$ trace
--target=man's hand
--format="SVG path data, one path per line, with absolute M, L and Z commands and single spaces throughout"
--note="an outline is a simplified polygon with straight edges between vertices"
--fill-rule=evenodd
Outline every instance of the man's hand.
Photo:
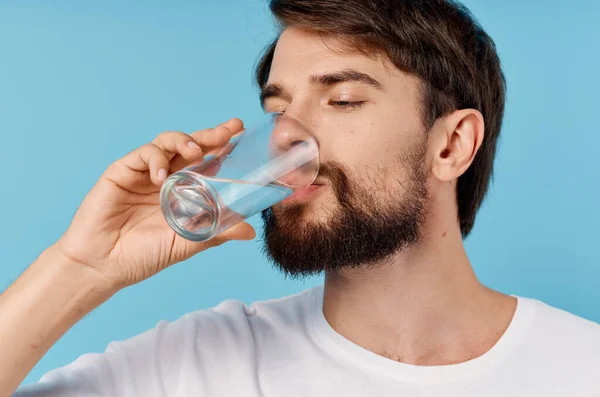
M 175 263 L 186 259 L 201 251 L 234 239 L 252 239 L 256 234 L 248 223 L 239 224 L 207 242 L 199 243 L 185 240 L 172 231 L 163 217 L 159 204 L 160 187 L 168 175 L 194 162 L 202 160 L 205 154 L 225 153 L 232 148 L 228 143 L 231 137 L 243 129 L 241 120 L 233 119 L 215 128 L 196 132 L 189 135 L 179 132 L 168 132 L 161 134 L 151 143 L 143 146 L 110 165 L 83 201 L 66 233 L 40 256 L 0 297 L 0 397 L 10 396 L 33 367 L 56 341 L 72 326 L 122 288 L 141 281 Z
M 181 132 L 163 132 L 152 142 L 133 151 L 109 166 L 102 176 L 83 201 L 66 233 L 56 244 L 57 250 L 71 260 L 96 271 L 100 277 L 117 289 L 142 281 L 171 265 L 186 259 L 208 248 L 219 245 L 230 240 L 247 240 L 255 237 L 254 229 L 248 223 L 242 223 L 206 242 L 194 242 L 183 239 L 169 227 L 160 209 L 159 200 L 160 187 L 169 174 L 200 160 L 208 153 L 216 153 L 226 145 L 231 137 L 242 130 L 244 124 L 238 119 L 232 119 L 217 127 L 199 131 L 189 135 Z

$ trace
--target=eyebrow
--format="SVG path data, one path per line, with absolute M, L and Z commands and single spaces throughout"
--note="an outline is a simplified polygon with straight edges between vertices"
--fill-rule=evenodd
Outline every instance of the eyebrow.
M 328 87 L 345 82 L 356 82 L 371 86 L 379 90 L 383 90 L 382 84 L 368 74 L 351 69 L 346 69 L 336 72 L 327 74 L 310 76 L 309 81 L 314 85 L 318 85 Z
M 313 85 L 325 87 L 329 87 L 346 82 L 355 82 L 367 85 L 382 91 L 383 87 L 381 83 L 366 73 L 360 72 L 353 69 L 345 69 L 336 72 L 311 76 L 308 81 Z M 289 100 L 291 97 L 280 84 L 267 84 L 261 88 L 260 99 L 261 104 L 264 108 L 265 101 L 269 98 L 274 97 L 279 97 Z
M 260 97 L 260 102 L 262 107 L 264 108 L 266 100 L 271 97 L 282 98 L 289 100 L 291 96 L 285 91 L 281 85 L 277 84 L 267 84 L 261 88 Z

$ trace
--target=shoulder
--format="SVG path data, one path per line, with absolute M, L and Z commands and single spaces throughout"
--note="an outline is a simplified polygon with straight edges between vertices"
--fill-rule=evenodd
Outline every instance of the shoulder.
M 555 357 L 560 357 L 565 360 L 569 361 L 573 360 L 582 363 L 591 362 L 600 367 L 600 324 L 581 317 L 562 309 L 557 308 L 538 300 L 527 298 L 519 298 L 522 304 L 529 306 L 531 318 L 531 326 L 528 341 L 532 346 L 546 349 Z
M 240 362 L 244 362 L 246 366 L 252 365 L 254 358 L 263 350 L 265 345 L 275 345 L 289 339 L 293 332 L 302 332 L 296 325 L 306 317 L 305 311 L 312 299 L 314 288 L 282 298 L 255 302 L 249 305 L 239 300 L 226 300 L 212 308 L 190 312 L 173 321 L 160 321 L 157 326 L 143 333 L 123 341 L 116 341 L 110 344 L 104 357 L 125 358 L 131 368 L 140 373 L 151 371 L 159 371 L 165 379 L 176 379 L 180 371 L 191 368 L 202 368 L 204 375 L 219 376 L 241 366 Z
M 189 355 L 191 351 L 195 354 L 230 354 L 234 357 L 255 346 L 258 339 L 262 339 L 276 335 L 288 335 L 296 329 L 298 324 L 306 321 L 308 308 L 312 306 L 313 297 L 316 289 L 312 288 L 283 298 L 255 302 L 249 305 L 239 300 L 232 299 L 224 301 L 214 307 L 190 312 L 172 321 L 161 320 L 155 327 L 128 339 L 110 343 L 106 352 L 119 352 L 131 357 L 144 357 L 148 355 L 179 357 Z
M 600 337 L 600 324 L 584 318 L 559 308 L 550 305 L 541 301 L 529 298 L 520 298 L 533 307 L 534 313 L 534 324 L 539 328 L 544 328 L 545 332 L 549 332 L 555 336 L 569 336 L 564 332 L 576 332 L 572 335 L 578 335 L 583 338 L 594 340 Z
M 164 322 L 159 323 L 158 327 L 171 327 L 183 329 L 193 334 L 208 336 L 219 339 L 236 338 L 242 338 L 245 333 L 251 332 L 253 335 L 267 328 L 275 329 L 287 325 L 297 325 L 306 321 L 308 314 L 313 306 L 315 294 L 320 286 L 280 298 L 253 302 L 249 305 L 239 300 L 232 299 L 224 301 L 212 308 L 197 311 L 186 314 L 172 323 Z

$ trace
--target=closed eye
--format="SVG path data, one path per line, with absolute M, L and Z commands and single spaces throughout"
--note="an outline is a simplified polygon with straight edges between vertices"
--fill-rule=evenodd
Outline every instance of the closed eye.
M 328 103 L 332 106 L 344 109 L 353 108 L 358 108 L 365 104 L 367 102 L 365 101 L 331 101 Z

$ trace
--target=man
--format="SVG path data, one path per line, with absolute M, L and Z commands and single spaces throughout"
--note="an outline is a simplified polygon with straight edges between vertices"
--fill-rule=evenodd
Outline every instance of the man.
M 86 354 L 67 367 L 47 373 L 39 384 L 19 389 L 15 396 L 536 396 L 600 396 L 600 326 L 534 300 L 505 295 L 484 287 L 475 277 L 463 246 L 487 190 L 503 115 L 505 84 L 494 44 L 462 5 L 444 0 L 272 0 L 271 9 L 283 27 L 281 35 L 267 50 L 256 72 L 265 111 L 284 111 L 310 124 L 320 143 L 322 167 L 311 193 L 285 201 L 264 212 L 265 251 L 283 271 L 295 277 L 325 272 L 325 286 L 282 299 L 246 305 L 230 300 L 212 309 L 195 312 L 123 342 L 112 343 L 103 354 Z M 167 175 L 225 144 L 243 125 L 235 118 L 218 127 L 189 134 L 167 132 L 111 165 L 84 200 L 66 234 L 44 252 L 0 297 L 0 391 L 10 396 L 28 372 L 61 335 L 86 314 L 117 292 L 201 251 L 230 240 L 252 239 L 255 233 L 245 222 L 206 243 L 195 243 L 178 238 L 163 220 L 158 204 L 158 190 Z

